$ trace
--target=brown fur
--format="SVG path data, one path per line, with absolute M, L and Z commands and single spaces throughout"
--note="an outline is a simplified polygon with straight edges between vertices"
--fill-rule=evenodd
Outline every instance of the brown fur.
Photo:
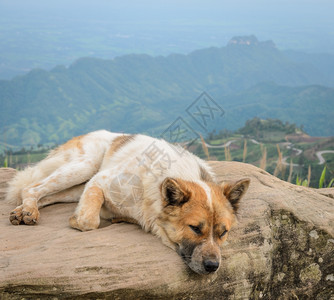
M 223 191 L 224 195 L 228 198 L 231 204 L 235 211 L 237 211 L 239 207 L 239 201 L 243 194 L 247 191 L 249 185 L 249 181 L 248 179 L 248 184 L 244 184 L 247 180 L 242 179 L 232 184 L 230 183 L 223 183 Z
M 194 242 L 198 242 L 203 239 L 207 238 L 210 233 L 210 230 L 214 225 L 217 231 L 215 236 L 219 234 L 220 229 L 219 224 L 224 224 L 227 230 L 229 230 L 235 219 L 233 210 L 229 202 L 224 195 L 222 189 L 218 186 L 214 184 L 210 185 L 212 193 L 212 208 L 210 208 L 207 202 L 207 197 L 205 191 L 198 184 L 191 182 L 187 182 L 181 179 L 176 179 L 180 187 L 184 189 L 184 193 L 189 199 L 185 204 L 180 207 L 168 206 L 165 208 L 163 220 L 173 223 L 176 228 L 175 242 L 178 242 L 182 239 L 190 239 Z M 189 225 L 197 226 L 202 223 L 203 229 L 203 235 L 200 239 L 190 230 L 181 230 Z
M 204 189 L 198 184 L 194 182 L 189 182 L 178 178 L 165 180 L 161 188 L 165 206 L 159 220 L 169 239 L 175 246 L 179 253 L 190 267 L 198 273 L 205 274 L 211 272 L 210 268 L 205 269 L 203 265 L 206 260 L 211 264 L 220 265 L 220 248 L 227 238 L 228 233 L 235 221 L 235 214 L 237 207 L 237 203 L 241 198 L 247 189 L 249 184 L 249 180 L 244 180 L 229 184 L 225 184 L 221 186 L 214 183 L 207 183 L 210 189 L 211 201 Z M 167 196 L 179 198 L 170 200 Z M 198 235 L 192 228 L 194 228 L 200 232 Z M 176 190 L 174 193 L 173 188 Z
M 98 228 L 100 221 L 99 214 L 104 201 L 104 197 L 102 189 L 96 186 L 93 186 L 86 190 L 84 195 L 84 199 L 82 199 L 81 208 L 81 214 L 74 214 L 70 219 L 70 223 L 71 227 L 76 228 L 82 230 L 89 230 Z M 77 225 L 80 224 L 80 226 Z
M 111 145 L 106 154 L 106 157 L 110 157 L 111 156 L 115 153 L 121 148 L 123 147 L 128 143 L 132 141 L 135 137 L 135 135 L 123 135 L 114 139 L 114 140 Z
M 79 150 L 80 154 L 82 154 L 84 153 L 83 149 L 82 138 L 86 136 L 85 135 L 81 135 L 73 138 L 67 142 L 56 149 L 56 152 L 61 151 L 65 151 L 69 149 L 77 148 Z
M 208 172 L 209 171 L 205 170 L 201 165 L 200 167 L 200 176 L 201 180 L 205 181 L 206 182 L 212 182 L 214 181 L 212 177 Z
M 132 218 L 123 217 L 119 217 L 121 218 L 113 218 L 111 221 L 112 224 L 124 222 L 133 224 L 138 225 L 140 224 L 134 219 Z

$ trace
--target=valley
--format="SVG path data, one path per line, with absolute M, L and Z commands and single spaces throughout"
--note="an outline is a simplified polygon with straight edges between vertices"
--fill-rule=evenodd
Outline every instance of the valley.
M 0 136 L 3 143 L 17 147 L 36 147 L 39 143 L 54 146 L 63 142 L 73 136 L 100 129 L 133 133 L 144 133 L 157 136 L 179 115 L 186 120 L 185 110 L 204 92 L 208 93 L 225 112 L 223 121 L 212 126 L 211 130 L 224 128 L 228 130 L 237 130 L 249 119 L 254 117 L 279 119 L 285 122 L 295 123 L 299 126 L 303 125 L 306 132 L 313 136 L 334 136 L 334 89 L 327 86 L 334 86 L 334 75 L 326 69 L 322 60 L 315 60 L 316 64 L 311 64 L 313 56 L 303 56 L 303 61 L 294 61 L 295 55 L 289 55 L 277 49 L 274 43 L 269 41 L 258 41 L 255 36 L 234 37 L 225 47 L 214 47 L 197 50 L 187 55 L 181 54 L 154 57 L 147 55 L 127 55 L 108 60 L 92 58 L 83 58 L 76 61 L 68 67 L 58 66 L 49 71 L 37 69 L 11 80 L 0 80 L 0 103 L 1 107 Z M 327 57 L 329 67 L 334 59 Z M 0 152 L 6 148 L 0 145 Z

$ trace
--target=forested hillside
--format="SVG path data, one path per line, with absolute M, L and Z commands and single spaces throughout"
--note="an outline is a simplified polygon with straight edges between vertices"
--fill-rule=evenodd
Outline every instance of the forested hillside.
M 220 128 L 236 129 L 242 126 L 246 120 L 255 116 L 275 118 L 304 125 L 305 131 L 312 135 L 334 135 L 334 118 L 333 113 L 334 89 L 321 86 L 326 84 L 334 86 L 334 77 L 323 71 L 323 66 L 317 66 L 304 62 L 296 62 L 290 57 L 276 48 L 273 42 L 260 42 L 254 37 L 233 38 L 226 47 L 199 50 L 186 55 L 174 55 L 154 57 L 146 55 L 128 55 L 109 60 L 86 58 L 80 59 L 67 68 L 63 66 L 59 66 L 50 71 L 38 69 L 9 81 L 0 81 L 0 98 L 1 110 L 0 129 L 6 143 L 13 145 L 35 145 L 39 143 L 60 143 L 74 135 L 80 134 L 93 130 L 103 128 L 115 131 L 134 132 L 145 132 L 157 136 L 178 116 L 183 116 L 187 107 L 205 90 L 226 110 Z

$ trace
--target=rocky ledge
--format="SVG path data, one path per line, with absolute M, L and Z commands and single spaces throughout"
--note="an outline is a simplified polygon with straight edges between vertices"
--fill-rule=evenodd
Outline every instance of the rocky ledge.
M 75 208 L 75 204 L 58 204 L 41 209 L 41 222 L 36 226 L 14 226 L 9 223 L 8 216 L 13 207 L 3 201 L 5 184 L 16 172 L 11 169 L 0 169 L 0 239 L 0 299 L 9 299 L 35 298 L 44 299 L 59 299 L 77 297 L 90 299 L 95 298 L 126 299 L 317 299 L 334 299 L 334 189 L 318 190 L 296 186 L 282 181 L 251 165 L 234 162 L 210 162 L 215 171 L 223 180 L 232 180 L 247 177 L 251 178 L 251 186 L 240 207 L 238 224 L 231 233 L 223 251 L 223 263 L 218 273 L 208 276 L 196 275 L 189 270 L 175 252 L 166 247 L 155 237 L 142 231 L 138 226 L 123 223 L 110 225 L 106 223 L 100 229 L 89 232 L 79 232 L 68 227 L 68 219 Z

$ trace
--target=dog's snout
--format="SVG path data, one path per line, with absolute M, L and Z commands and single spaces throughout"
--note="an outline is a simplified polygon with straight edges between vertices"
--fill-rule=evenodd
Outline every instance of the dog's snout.
M 217 261 L 208 260 L 204 260 L 203 263 L 205 271 L 210 273 L 214 272 L 218 269 L 219 265 L 219 262 Z

